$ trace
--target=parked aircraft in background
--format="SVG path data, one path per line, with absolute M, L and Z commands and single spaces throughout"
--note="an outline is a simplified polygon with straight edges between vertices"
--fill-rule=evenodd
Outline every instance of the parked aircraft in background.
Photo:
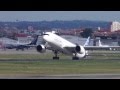
M 109 47 L 109 45 L 102 45 L 101 41 L 100 40 L 99 38 L 98 46 L 103 47 Z
M 83 47 L 87 50 L 115 50 L 120 49 L 120 46 L 114 46 L 106 45 L 102 45 L 101 41 L 100 40 L 99 38 L 98 45 L 99 46 L 89 46 L 89 44 Z M 88 40 L 88 44 L 90 41 L 90 37 Z
M 20 50 L 18 49 L 24 50 L 26 48 L 27 49 L 31 47 L 34 47 L 32 46 L 37 44 L 37 42 L 39 35 L 38 35 L 33 39 L 34 40 L 29 43 L 17 43 L 16 48 L 16 50 Z
M 34 39 L 34 40 L 29 43 L 21 43 L 18 41 L 15 43 L 3 43 L 4 48 L 11 49 L 12 49 L 21 50 L 19 49 L 24 50 L 26 48 L 27 49 L 33 46 L 34 45 L 36 45 L 38 38 L 38 34 Z
M 110 47 L 110 45 L 102 45 L 101 41 L 100 40 L 99 38 L 98 46 L 103 47 Z M 109 50 L 112 50 L 112 48 L 109 48 Z M 115 50 L 115 49 L 114 48 L 114 50 Z

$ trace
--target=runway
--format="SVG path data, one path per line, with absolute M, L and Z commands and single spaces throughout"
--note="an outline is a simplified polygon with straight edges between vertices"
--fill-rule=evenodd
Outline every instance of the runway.
M 120 74 L 77 74 L 79 75 L 75 74 L 77 75 L 62 75 L 48 76 L 34 77 L 32 78 L 35 79 L 120 79 Z
M 9 75 L 4 73 L 6 75 L 3 75 L 3 73 L 0 73 L 0 79 L 120 79 L 120 74 L 119 72 L 115 73 L 115 74 L 111 72 L 109 74 L 109 72 L 93 74 L 68 74 L 56 75 L 52 75 L 37 73 L 35 73 L 31 74 L 33 73 L 28 74 L 27 72 L 27 74 L 21 73 L 17 74 L 17 70 L 14 70 L 14 68 L 11 69 L 16 72 L 15 74 L 11 73 Z M 8 67 L 12 68 L 9 65 L 9 64 L 13 66 L 13 65 L 15 66 L 19 65 L 21 67 L 18 67 L 24 69 L 22 68 L 24 65 L 24 68 L 30 71 L 31 72 L 33 72 L 29 70 L 30 67 L 32 71 L 31 65 L 28 69 L 27 67 L 28 67 L 26 63 L 23 63 L 24 62 L 34 62 L 39 63 L 40 61 L 40 65 L 43 65 L 44 64 L 45 66 L 43 66 L 45 70 L 47 70 L 45 69 L 47 65 L 50 65 L 52 67 L 57 63 L 55 62 L 53 61 L 52 56 L 48 59 L 48 57 L 45 57 L 45 59 L 34 59 L 28 58 L 30 59 L 13 58 L 5 59 L 8 57 L 4 58 L 0 58 L 0 63 L 3 63 L 1 67 L 1 72 L 3 68 L 3 70 L 6 70 L 6 66 L 3 65 L 8 65 Z M 23 55 L 30 54 L 30 55 L 32 54 L 41 55 L 42 58 L 42 54 L 38 52 L 34 49 L 30 50 L 20 51 L 13 50 L 9 50 L 3 51 L 1 50 L 0 54 L 2 55 L 6 55 L 6 56 L 10 54 L 11 56 L 15 54 L 16 55 Z M 65 65 L 66 64 L 69 68 L 69 63 L 71 64 L 71 62 L 75 64 L 77 65 L 75 66 L 74 64 L 73 66 L 77 67 L 76 68 L 81 66 L 82 69 L 82 67 L 86 68 L 84 66 L 80 64 L 81 65 L 79 65 L 70 59 L 67 60 L 65 59 L 60 59 L 59 61 L 57 64 L 61 66 L 61 63 L 64 63 L 63 61 L 65 61 Z M 105 58 L 102 58 L 102 61 L 107 60 L 107 62 L 116 61 L 113 64 L 116 62 L 118 62 L 120 60 L 119 57 L 117 58 L 113 55 L 115 57 L 114 59 L 110 58 L 109 59 Z M 92 63 L 90 64 L 89 60 L 90 61 L 92 57 L 88 58 L 80 60 L 79 61 L 85 65 L 87 64 L 86 61 L 88 61 L 88 65 L 92 65 Z M 97 58 L 97 61 L 94 63 L 93 64 L 93 66 L 96 65 L 95 63 L 100 63 L 100 66 L 105 65 L 103 64 L 105 63 L 101 64 L 101 58 Z M 111 54 L 111 52 L 114 52 L 114 54 L 119 54 L 120 52 L 120 51 L 115 51 L 117 52 L 112 51 L 108 51 L 107 55 L 108 54 L 110 54 L 109 57 Z M 42 66 L 38 66 L 38 64 L 36 64 L 37 66 L 37 70 L 42 70 L 41 68 Z M 52 61 L 54 62 L 49 64 L 45 62 L 49 62 L 47 61 Z M 49 51 L 45 54 L 47 54 L 51 53 L 51 51 Z M 36 65 L 35 67 L 33 63 L 33 68 L 36 68 Z M 91 51 L 91 53 L 97 53 L 92 51 Z M 87 60 L 84 62 L 82 62 L 82 60 Z M 12 70 L 8 68 L 7 68 L 7 70 Z M 100 54 L 102 53 L 103 55 L 103 52 L 100 52 Z M 102 55 L 100 56 L 99 54 L 99 57 L 102 57 Z M 94 61 L 95 59 L 93 58 L 92 60 Z M 114 67 L 112 69 L 115 70 Z M 110 69 L 108 68 L 110 71 L 111 69 L 110 67 Z M 21 63 L 23 64 L 19 63 L 20 62 L 23 62 Z M 28 64 L 32 65 L 31 63 Z M 55 68 L 51 69 L 50 70 L 52 70 Z M 95 68 L 90 69 L 92 70 Z M 61 62 L 60 60 L 63 60 Z M 68 62 L 69 60 L 71 61 L 69 62 Z M 119 65 L 119 63 L 116 64 Z M 70 67 L 74 68 L 72 66 Z M 116 68 L 119 69 L 119 67 Z M 92 56 L 92 54 L 90 55 Z M 18 63 L 16 63 L 17 61 Z M 67 61 L 68 63 L 67 65 Z M 41 64 L 42 62 L 43 64 Z M 48 71 L 49 69 L 48 67 Z M 59 68 L 58 70 L 60 70 Z M 81 73 L 80 71 L 79 73 Z M 11 63 L 8 63 L 9 62 Z M 111 66 L 111 63 L 110 64 Z M 106 67 L 105 68 L 106 70 Z M 21 72 L 21 69 L 20 70 Z
M 31 59 L 0 59 L 0 62 L 33 62 L 46 61 L 44 62 L 51 61 L 58 61 L 58 60 L 48 59 L 33 59 L 35 60 Z M 83 60 L 87 60 L 88 61 L 92 59 L 81 59 Z M 67 59 L 61 59 L 62 61 Z M 108 60 L 108 59 L 103 59 L 102 60 L 107 60 Z M 120 60 L 120 59 L 115 59 L 114 60 L 119 60 Z M 100 58 L 96 60 L 101 60 Z M 73 61 L 77 61 L 79 60 L 75 60 Z M 109 60 L 112 60 L 113 60 L 113 59 L 110 59 Z M 81 61 L 80 59 L 79 61 Z M 59 60 L 60 61 L 60 58 Z
M 19 76 L 21 75 L 15 76 L 0 76 L 0 79 L 120 79 L 120 74 L 69 74 L 67 75 L 41 75 L 43 76 L 39 75 L 34 76 L 30 75 L 26 76 L 28 75 L 23 75 Z

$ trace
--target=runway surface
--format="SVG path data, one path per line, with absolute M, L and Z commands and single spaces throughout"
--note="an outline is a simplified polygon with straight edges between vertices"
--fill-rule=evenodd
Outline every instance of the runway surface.
M 15 76 L 0 76 L 0 79 L 120 79 L 120 74 L 75 74 L 77 75 L 73 74 L 71 75 L 69 74 L 67 75 L 47 75 L 49 76 L 45 75 L 46 76 L 42 75 L 44 76 L 39 75 L 33 76 L 27 75 L 29 76 L 23 75 L 19 76 L 21 75 Z
M 39 61 L 43 61 L 44 60 L 44 61 L 50 61 L 50 60 L 53 61 L 53 59 L 34 59 L 34 60 L 33 59 L 8 59 L 7 61 L 6 59 L 0 59 L 0 62 L 39 62 Z M 82 59 L 82 60 L 91 60 L 91 59 Z M 102 59 L 102 60 L 108 60 L 108 59 Z M 114 60 L 120 60 L 120 59 L 114 59 Z M 62 59 L 62 60 L 66 60 L 66 59 Z M 101 59 L 97 59 L 97 60 L 101 60 Z M 109 60 L 113 60 L 113 59 L 109 59 Z M 77 62 L 78 60 L 76 60 Z M 80 59 L 79 61 L 81 61 Z M 60 59 L 59 59 L 60 60 Z M 74 61 L 75 61 L 75 60 Z
M 0 75 L 0 79 L 120 79 L 120 73 L 116 74 L 112 74 L 114 73 L 108 74 L 109 73 L 105 74 L 73 74 L 59 75 L 38 75 L 40 74 L 36 75 L 32 75 L 26 74 L 28 75 L 24 74 L 26 75 L 10 75 L 4 76 L 6 75 Z M 41 54 L 39 53 L 34 49 L 30 50 L 20 51 L 13 50 L 9 50 L 3 51 L 1 49 L 0 54 Z M 2 59 L 1 57 L 0 62 L 9 62 L 7 61 L 12 62 L 33 62 L 40 61 L 43 59 L 33 59 L 35 60 L 31 59 Z M 116 50 L 116 52 L 112 51 L 112 52 L 116 53 L 120 53 L 120 51 L 117 52 Z M 116 60 L 120 60 L 120 59 L 113 59 Z M 51 51 L 47 52 L 50 53 L 51 53 Z M 89 60 L 89 58 L 86 59 Z M 53 59 L 48 59 L 51 60 Z M 108 59 L 103 59 L 106 60 Z M 111 60 L 113 60 L 112 58 Z M 109 52 L 108 53 L 109 55 Z
M 14 49 L 5 49 L 7 50 L 0 49 L 0 54 L 39 54 L 41 53 L 37 52 L 36 48 L 32 48 L 27 50 L 22 51 L 22 50 L 17 51 Z M 88 51 L 90 55 L 91 53 L 96 54 L 94 53 L 103 54 L 105 53 L 106 54 L 119 54 L 120 52 L 120 51 L 104 51 L 106 50 L 102 51 L 103 50 L 100 51 L 96 50 L 98 51 L 94 50 L 96 51 Z M 54 53 L 52 51 L 48 50 L 47 49 L 45 53 L 49 54 L 47 53 Z

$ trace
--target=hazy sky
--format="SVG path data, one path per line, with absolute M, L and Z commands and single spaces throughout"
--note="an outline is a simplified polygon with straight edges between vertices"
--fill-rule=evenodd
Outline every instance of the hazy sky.
M 24 21 L 40 21 L 47 20 L 45 21 L 60 20 L 91 20 L 96 21 L 94 20 L 107 21 L 120 21 L 120 11 L 0 11 L 0 21 L 17 21 L 15 20 Z

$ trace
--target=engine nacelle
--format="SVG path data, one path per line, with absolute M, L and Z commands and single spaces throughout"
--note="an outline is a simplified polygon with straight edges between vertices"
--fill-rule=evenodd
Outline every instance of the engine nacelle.
M 81 52 L 81 47 L 80 46 L 76 46 L 75 51 L 77 52 Z
M 36 48 L 38 52 L 43 53 L 47 50 L 46 49 L 44 45 L 38 45 Z
M 73 56 L 75 56 L 79 58 L 84 58 L 86 56 L 86 52 L 83 46 L 76 46 L 75 49 L 76 53 L 73 53 Z

